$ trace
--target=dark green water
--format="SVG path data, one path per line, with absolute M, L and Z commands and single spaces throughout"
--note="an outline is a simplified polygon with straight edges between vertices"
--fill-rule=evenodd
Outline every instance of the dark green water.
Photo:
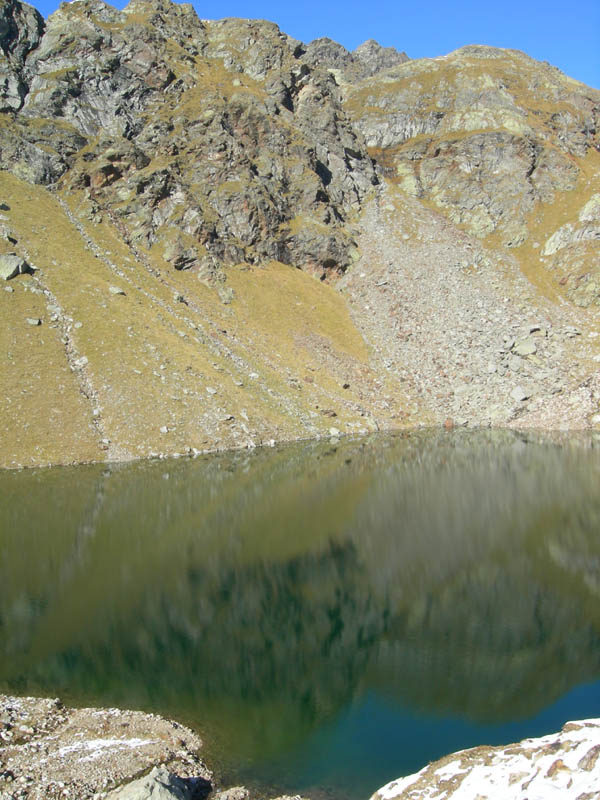
M 505 432 L 418 433 L 336 444 L 306 444 L 192 460 L 0 473 L 0 692 L 61 695 L 68 703 L 139 708 L 178 718 L 202 733 L 225 781 L 311 794 L 365 800 L 382 784 L 452 750 L 481 743 L 502 743 L 555 730 L 569 719 L 600 716 L 600 450 L 591 446 L 559 447 Z

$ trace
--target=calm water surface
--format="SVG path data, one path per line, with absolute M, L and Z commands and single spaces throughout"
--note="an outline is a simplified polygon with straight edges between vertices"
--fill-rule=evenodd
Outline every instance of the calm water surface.
M 192 460 L 0 473 L 0 692 L 60 695 L 70 703 L 140 708 L 180 719 L 202 733 L 223 780 L 279 791 L 364 800 L 382 784 L 452 750 L 481 743 L 497 744 L 553 731 L 569 719 L 600 715 L 600 448 L 541 445 L 513 433 L 460 431 L 440 434 L 424 432 L 336 444 L 314 443 Z

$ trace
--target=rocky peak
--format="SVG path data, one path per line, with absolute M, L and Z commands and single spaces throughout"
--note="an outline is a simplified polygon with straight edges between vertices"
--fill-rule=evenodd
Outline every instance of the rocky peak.
M 262 81 L 284 69 L 289 69 L 302 50 L 301 43 L 283 33 L 276 24 L 267 21 L 233 18 L 228 18 L 220 20 L 207 22 L 207 39 L 202 52 L 203 57 L 221 60 L 224 68 L 233 72 L 243 73 L 258 81 Z
M 335 69 L 346 70 L 352 65 L 354 60 L 352 54 L 344 47 L 340 44 L 326 37 L 321 37 L 310 42 L 305 48 L 306 60 L 313 65 L 319 65 L 331 69 Z
M 364 67 L 363 77 L 369 77 L 379 72 L 409 61 L 407 53 L 398 51 L 392 47 L 383 47 L 373 39 L 369 39 L 359 46 L 353 51 L 353 55 Z
M 312 41 L 306 47 L 306 60 L 313 65 L 324 67 L 338 73 L 343 81 L 351 83 L 359 81 L 374 75 L 379 72 L 409 61 L 408 56 L 392 47 L 384 48 L 372 39 L 366 41 L 352 52 L 330 39 L 324 37 Z

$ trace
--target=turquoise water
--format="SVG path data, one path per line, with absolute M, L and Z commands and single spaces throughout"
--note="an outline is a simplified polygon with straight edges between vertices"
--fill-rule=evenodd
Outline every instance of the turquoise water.
M 381 436 L 355 442 L 315 443 L 187 460 L 0 473 L 0 691 L 56 695 L 78 705 L 116 705 L 155 711 L 188 723 L 204 736 L 208 757 L 225 783 L 244 783 L 269 791 L 366 800 L 379 786 L 452 750 L 481 743 L 499 744 L 556 730 L 569 719 L 600 716 L 600 457 L 592 439 L 571 447 L 542 444 L 513 433 L 460 431 Z

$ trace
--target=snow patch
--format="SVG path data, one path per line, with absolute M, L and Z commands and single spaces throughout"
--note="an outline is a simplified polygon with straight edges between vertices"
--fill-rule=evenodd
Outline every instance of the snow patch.
M 114 749 L 132 749 L 158 743 L 158 740 L 143 739 L 137 738 L 132 738 L 128 739 L 89 739 L 73 744 L 62 747 L 56 752 L 59 758 L 75 753 L 80 752 L 81 756 L 79 760 L 84 761 L 91 761 L 101 757 L 107 750 Z
M 448 763 L 434 762 L 417 773 L 387 784 L 374 796 L 382 800 L 394 800 L 401 797 L 413 800 L 471 800 L 480 796 L 490 800 L 521 800 L 526 797 L 530 800 L 575 800 L 582 796 L 596 796 L 600 782 L 600 718 L 568 723 L 561 732 L 499 748 L 483 747 L 458 752 Z

